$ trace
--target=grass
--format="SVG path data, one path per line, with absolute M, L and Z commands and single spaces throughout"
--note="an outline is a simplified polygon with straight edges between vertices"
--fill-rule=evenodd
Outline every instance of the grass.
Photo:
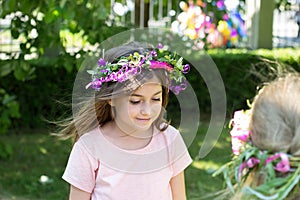
M 43 199 L 44 200 L 64 200 L 68 199 L 69 185 L 61 179 L 69 154 L 71 147 L 70 141 L 61 141 L 54 137 L 49 135 L 43 131 L 37 131 L 37 133 L 15 134 L 9 134 L 0 136 L 0 141 L 11 145 L 13 149 L 13 154 L 8 160 L 0 160 L 0 199 L 31 200 Z M 206 125 L 202 125 L 197 135 L 189 148 L 190 153 L 195 161 L 186 169 L 186 183 L 188 200 L 196 200 L 210 193 L 221 189 L 223 181 L 221 177 L 213 178 L 210 174 L 225 162 L 230 159 L 230 152 L 231 150 L 228 131 L 225 128 L 218 142 L 210 153 L 203 159 L 196 159 L 201 145 L 206 132 Z M 40 181 L 47 176 L 48 180 Z
M 14 155 L 7 160 L 0 160 L 0 199 L 33 199 L 67 199 L 68 186 L 61 178 L 68 156 L 71 146 L 70 142 L 66 141 L 60 141 L 56 138 L 47 134 L 48 133 L 43 134 L 42 132 L 32 134 L 30 133 L 16 135 L 14 134 L 8 134 L 4 136 L 1 136 L 0 141 L 12 145 Z M 42 175 L 49 177 L 49 182 L 41 182 L 40 179 Z

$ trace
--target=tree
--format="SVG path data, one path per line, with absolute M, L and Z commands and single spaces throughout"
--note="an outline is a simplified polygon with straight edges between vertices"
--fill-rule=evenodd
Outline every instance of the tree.
M 0 115 L 1 132 L 6 132 L 13 118 L 17 118 L 21 115 L 23 119 L 18 122 L 22 125 L 26 125 L 23 123 L 35 124 L 33 116 L 48 112 L 52 109 L 53 103 L 48 103 L 49 93 L 56 89 L 54 82 L 59 80 L 63 80 L 64 76 L 71 76 L 77 69 L 84 57 L 84 55 L 90 51 L 83 48 L 74 49 L 69 52 L 67 39 L 71 36 L 80 35 L 82 47 L 86 44 L 93 45 L 99 43 L 107 38 L 111 35 L 128 29 L 128 27 L 122 26 L 117 26 L 115 22 L 116 18 L 111 18 L 110 7 L 110 0 L 63 0 L 59 1 L 55 0 L 37 0 L 33 1 L 29 0 L 2 0 L 0 10 L 0 18 L 11 19 L 9 30 L 8 30 L 13 38 L 21 41 L 19 45 L 19 52 L 3 52 L 9 59 L 0 61 L 0 99 L 9 99 L 0 105 L 1 113 L 9 113 L 4 116 Z M 40 83 L 42 89 L 34 88 Z M 48 78 L 53 76 L 53 80 Z M 5 122 L 5 126 L 1 124 Z

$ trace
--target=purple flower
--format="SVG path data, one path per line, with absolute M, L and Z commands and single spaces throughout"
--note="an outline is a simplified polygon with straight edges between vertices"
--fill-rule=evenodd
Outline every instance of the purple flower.
M 186 74 L 188 73 L 190 69 L 190 65 L 189 64 L 185 64 L 187 65 L 184 65 L 183 69 L 183 73 Z
M 182 83 L 180 85 L 181 90 L 185 90 L 187 87 L 187 86 L 186 82 Z
M 178 95 L 181 89 L 180 90 L 180 86 L 175 86 L 172 91 L 173 91 L 175 95 Z
M 110 71 L 106 69 L 102 69 L 103 70 L 99 70 L 101 71 L 99 72 L 106 73 Z
M 104 66 L 108 63 L 102 58 L 101 57 L 98 61 L 98 65 L 99 67 Z
M 163 47 L 163 46 L 160 42 L 157 46 L 158 49 L 162 49 Z
M 157 52 L 154 50 L 151 51 L 151 56 L 153 57 L 157 57 Z
M 101 88 L 102 82 L 98 80 L 96 80 L 92 82 L 91 86 L 92 88 L 97 90 Z

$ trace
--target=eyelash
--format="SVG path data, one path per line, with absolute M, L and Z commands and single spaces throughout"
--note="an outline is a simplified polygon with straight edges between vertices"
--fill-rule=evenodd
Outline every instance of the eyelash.
M 140 101 L 141 100 L 137 101 L 130 100 L 130 103 L 134 105 L 141 103 L 140 102 Z M 159 102 L 160 100 L 161 102 L 161 98 L 154 98 L 151 100 Z
M 130 103 L 134 105 L 138 104 L 140 101 L 131 101 L 130 99 Z

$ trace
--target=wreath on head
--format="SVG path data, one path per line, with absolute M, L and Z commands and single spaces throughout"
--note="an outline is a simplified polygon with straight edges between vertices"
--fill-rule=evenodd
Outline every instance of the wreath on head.
M 212 175 L 214 176 L 223 173 L 227 188 L 231 191 L 232 195 L 241 190 L 245 194 L 258 199 L 271 200 L 282 200 L 286 198 L 300 181 L 300 158 L 283 152 L 272 152 L 265 150 L 261 150 L 254 145 L 251 140 L 251 133 L 249 126 L 251 115 L 251 109 L 249 110 L 240 110 L 235 112 L 233 118 L 230 123 L 230 128 L 232 128 L 230 132 L 232 145 L 233 159 L 224 165 Z M 242 188 L 242 184 L 253 170 L 255 170 L 262 174 L 263 180 L 261 184 L 254 188 L 247 186 Z
M 120 57 L 116 62 L 112 63 L 107 62 L 103 57 L 98 60 L 98 65 L 95 69 L 86 71 L 91 74 L 92 80 L 86 87 L 87 88 L 91 87 L 97 91 L 101 89 L 102 84 L 106 82 L 123 82 L 129 79 L 133 75 L 139 74 L 145 69 L 153 70 L 158 69 L 163 69 L 167 72 L 169 86 L 168 86 L 170 90 L 177 94 L 181 91 L 186 89 L 187 85 L 185 75 L 189 72 L 190 68 L 189 64 L 183 64 L 183 58 L 178 56 L 176 53 L 172 53 L 168 52 L 166 48 L 161 44 L 157 45 L 157 50 L 153 50 L 145 55 L 142 55 L 137 52 L 135 52 L 127 57 Z

